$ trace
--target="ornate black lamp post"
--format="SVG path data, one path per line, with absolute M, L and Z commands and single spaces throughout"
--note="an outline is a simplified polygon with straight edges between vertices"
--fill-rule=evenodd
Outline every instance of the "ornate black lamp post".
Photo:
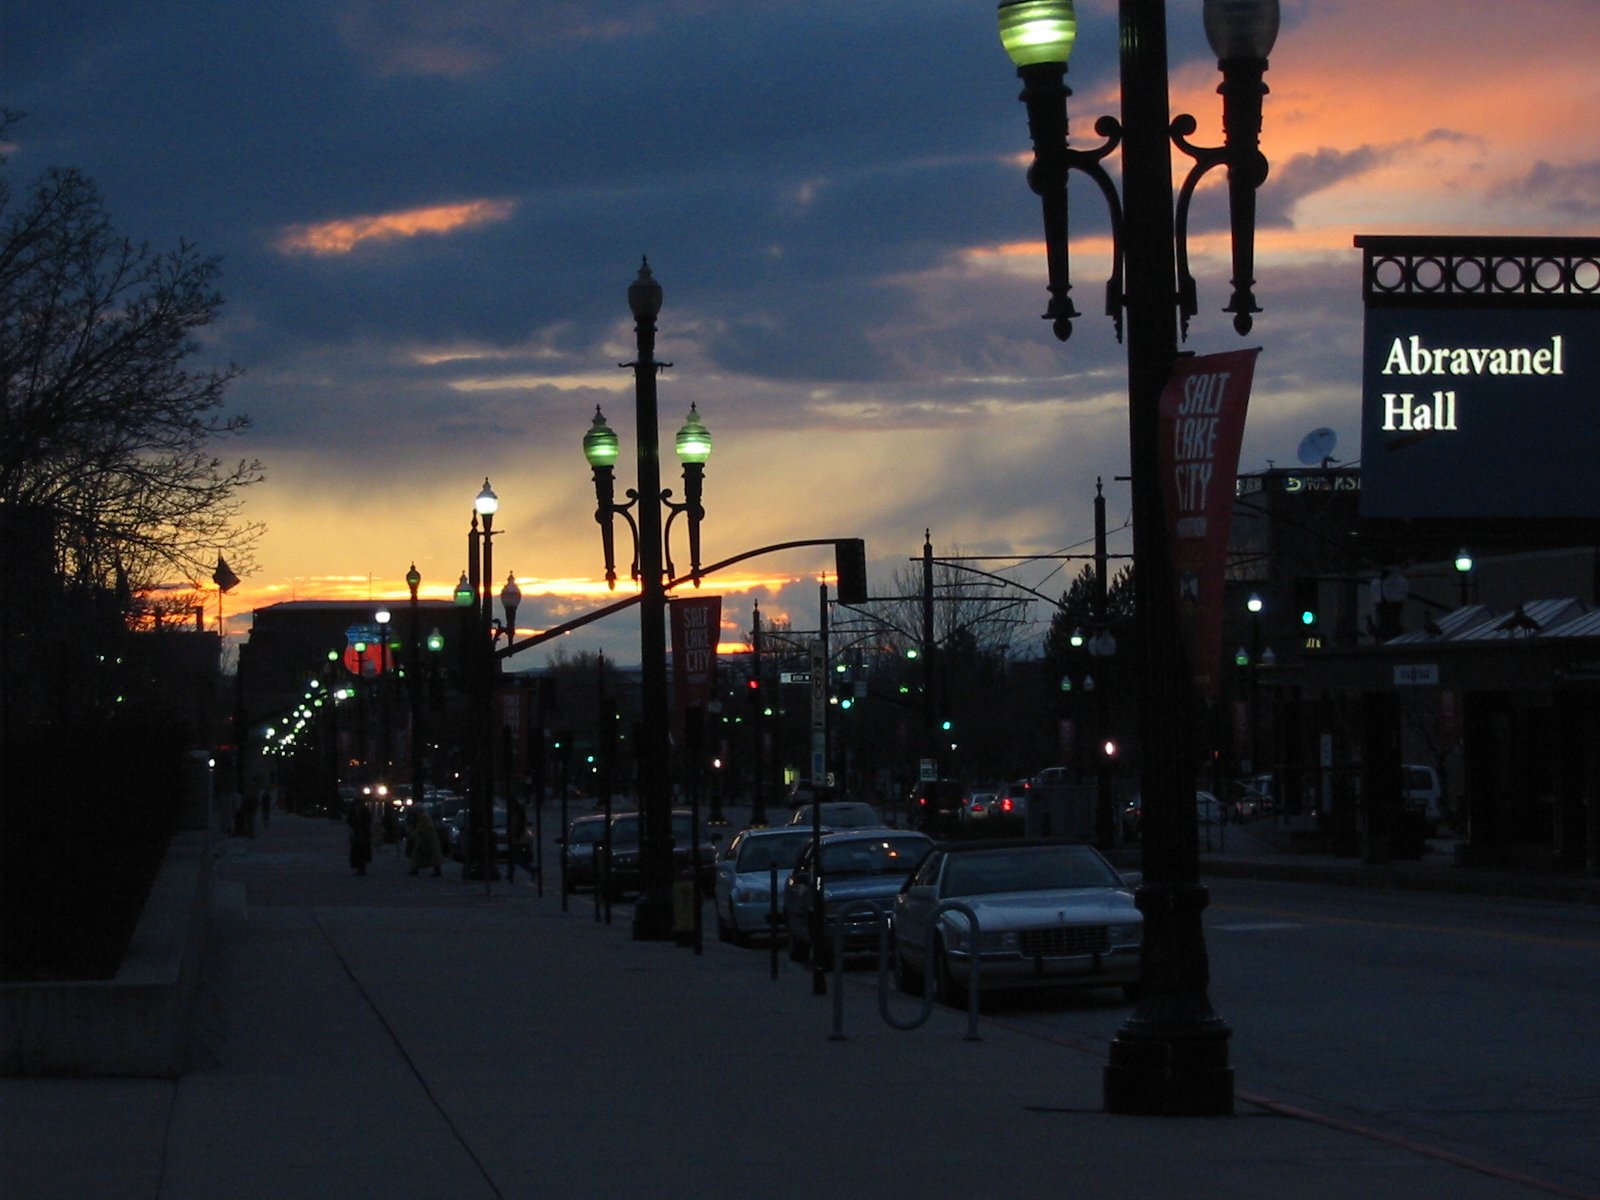
M 607 584 L 615 588 L 614 517 L 619 514 L 627 521 L 635 541 L 631 575 L 640 585 L 641 727 L 637 751 L 638 787 L 641 818 L 641 893 L 635 912 L 633 935 L 636 939 L 665 940 L 672 937 L 672 844 L 665 616 L 667 576 L 674 574 L 665 537 L 673 519 L 683 513 L 688 515 L 692 574 L 698 583 L 702 482 L 712 439 L 693 408 L 674 442 L 683 466 L 685 501 L 677 504 L 661 486 L 657 399 L 657 372 L 671 365 L 654 359 L 656 320 L 662 304 L 662 288 L 653 278 L 646 259 L 627 295 L 636 324 L 637 356 L 631 366 L 635 380 L 638 488 L 626 491 L 627 503 L 616 504 L 614 467 L 619 451 L 619 440 L 598 409 L 583 442 L 585 456 L 592 469 L 597 501 L 595 518 L 601 527 Z M 661 515 L 664 507 L 670 513 L 664 529 Z
M 423 798 L 425 768 L 423 762 L 425 740 L 423 726 L 421 644 L 419 614 L 419 590 L 421 577 L 413 561 L 405 577 L 409 592 L 410 612 L 407 652 L 407 697 L 410 709 L 410 755 L 412 804 L 421 805 Z
M 1043 204 L 1050 300 L 1045 317 L 1064 341 L 1077 314 L 1069 294 L 1067 177 L 1075 169 L 1093 179 L 1110 206 L 1115 251 L 1105 306 L 1120 335 L 1126 323 L 1138 643 L 1145 876 L 1137 898 L 1146 919 L 1140 1001 L 1114 1040 L 1104 1078 L 1104 1103 L 1109 1112 L 1202 1114 L 1232 1111 L 1233 1083 L 1228 1057 L 1229 1031 L 1208 998 L 1209 970 L 1201 922 L 1208 892 L 1198 882 L 1198 842 L 1194 790 L 1197 742 L 1192 688 L 1173 687 L 1172 664 L 1186 661 L 1158 477 L 1158 403 L 1178 352 L 1179 330 L 1196 311 L 1195 288 L 1187 264 L 1186 215 L 1195 184 L 1212 167 L 1227 166 L 1233 239 L 1233 296 L 1227 308 L 1242 335 L 1252 320 L 1254 196 L 1268 169 L 1258 147 L 1264 72 L 1278 26 L 1278 0 L 1204 0 L 1204 26 L 1223 75 L 1225 146 L 1201 149 L 1187 141 L 1197 125 L 1188 115 L 1169 121 L 1165 0 L 1119 0 L 1122 118 L 1101 117 L 1094 128 L 1104 143 L 1087 152 L 1068 146 L 1065 71 L 1077 28 L 1073 0 L 1003 0 L 997 9 L 1002 42 L 1019 70 L 1035 154 L 1028 180 Z M 1195 160 L 1174 205 L 1171 144 Z M 1121 195 L 1102 161 L 1121 146 Z
M 379 755 L 379 768 L 383 783 L 392 789 L 395 781 L 391 778 L 393 757 L 391 737 L 390 702 L 390 630 L 392 615 L 386 606 L 376 610 L 375 617 L 379 633 L 378 673 L 376 683 L 379 693 L 379 700 L 381 749 Z
M 465 659 L 470 685 L 469 725 L 473 836 L 466 857 L 467 874 L 477 874 L 487 882 L 498 876 L 494 858 L 493 810 L 494 794 L 492 706 L 496 664 L 492 634 L 492 551 L 493 521 L 499 501 L 487 478 L 474 500 L 468 545 L 469 566 L 455 592 L 456 604 L 466 610 L 465 635 Z

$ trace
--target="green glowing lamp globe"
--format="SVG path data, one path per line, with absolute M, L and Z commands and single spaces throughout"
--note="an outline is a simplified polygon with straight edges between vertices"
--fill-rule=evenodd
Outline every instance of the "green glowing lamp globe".
M 1067 62 L 1075 41 L 1076 21 L 1073 0 L 1002 0 L 997 12 L 1001 42 L 1017 68 L 1043 64 Z
M 463 572 L 453 594 L 455 604 L 460 607 L 465 607 L 472 604 L 475 598 L 475 593 L 467 574 Z
M 591 467 L 596 469 L 614 466 L 619 454 L 619 441 L 617 435 L 606 422 L 601 410 L 598 406 L 590 429 L 583 437 L 583 448 L 585 456 Z
M 696 406 L 691 403 L 691 409 L 684 425 L 678 430 L 675 440 L 676 453 L 681 461 L 688 464 L 704 464 L 710 456 L 712 444 L 711 436 L 698 415 Z

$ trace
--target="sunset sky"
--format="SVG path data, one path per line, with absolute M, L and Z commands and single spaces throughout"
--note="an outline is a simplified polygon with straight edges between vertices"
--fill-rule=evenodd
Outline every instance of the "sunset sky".
M 518 624 L 526 632 L 588 609 L 605 593 L 592 487 L 580 443 L 598 403 L 624 442 L 619 487 L 631 484 L 633 338 L 625 291 L 645 254 L 665 291 L 658 347 L 663 444 L 695 403 L 716 442 L 705 484 L 707 561 L 785 539 L 865 537 L 874 592 L 887 592 L 930 533 L 938 555 L 1039 555 L 1088 549 L 1096 477 L 1104 478 L 1117 551 L 1128 549 L 1124 353 L 1097 307 L 1108 269 L 1106 221 L 1093 187 L 1074 179 L 1074 295 L 1086 315 L 1064 347 L 1049 336 L 1038 202 L 1026 188 L 1027 124 L 988 0 L 610 0 L 322 0 L 197 4 L 184 0 L 11 0 L 0 9 L 0 106 L 20 112 L 5 168 L 18 188 L 49 166 L 77 166 L 98 182 L 121 233 L 163 249 L 185 239 L 222 258 L 223 315 L 196 360 L 238 363 L 229 408 L 252 416 L 253 431 L 223 452 L 261 458 L 268 480 L 248 493 L 247 516 L 268 526 L 240 586 L 223 600 L 230 635 L 248 630 L 250 609 L 290 598 L 401 600 L 413 560 L 428 597 L 446 597 L 464 568 L 470 503 L 487 475 L 499 495 L 496 579 L 513 569 L 525 596 Z M 1240 469 L 1292 464 L 1304 433 L 1331 426 L 1342 462 L 1358 455 L 1361 312 L 1357 233 L 1599 234 L 1600 7 L 1592 0 L 1286 1 L 1268 76 L 1256 293 L 1265 310 L 1242 343 L 1227 320 L 1227 250 L 1219 188 L 1197 201 L 1193 234 L 1201 305 L 1188 348 L 1262 347 Z M 818 576 L 832 556 L 793 551 L 707 582 L 724 595 L 725 641 L 749 629 L 752 596 L 767 617 L 814 628 Z M 1082 0 L 1069 82 L 1076 144 L 1092 145 L 1094 117 L 1116 110 L 1116 3 Z M 1200 0 L 1170 0 L 1173 113 L 1194 112 L 1203 144 L 1220 141 L 1219 77 L 1200 28 Z M 600 621 L 559 645 L 636 658 L 636 619 Z M 984 564 L 1048 595 L 1065 590 L 1077 563 Z M 1017 652 L 1037 651 L 1047 610 L 1037 624 Z M 663 479 L 681 489 L 669 449 Z

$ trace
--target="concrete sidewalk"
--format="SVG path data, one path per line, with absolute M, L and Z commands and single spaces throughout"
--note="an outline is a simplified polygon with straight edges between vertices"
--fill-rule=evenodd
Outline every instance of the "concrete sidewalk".
M 1234 1118 L 1174 1119 L 1110 1116 L 1099 1112 L 1103 1041 L 1073 1045 L 986 1017 L 978 1041 L 965 1041 L 966 1016 L 943 1009 L 914 1033 L 891 1030 L 876 1013 L 875 978 L 853 971 L 846 982 L 845 1040 L 831 1040 L 832 999 L 812 996 L 806 972 L 784 959 L 774 982 L 764 953 L 721 945 L 708 930 L 703 952 L 631 940 L 626 906 L 605 926 L 583 894 L 563 914 L 558 886 L 479 883 L 409 876 L 394 847 L 381 848 L 368 876 L 355 878 L 344 865 L 344 827 L 332 821 L 280 816 L 253 841 L 230 840 L 216 867 L 222 916 L 190 1074 L 180 1080 L 0 1079 L 0 1195 L 9 1200 L 209 1200 L 262 1197 L 659 1197 L 1056 1196 L 1403 1197 L 1510 1197 L 1548 1194 L 1380 1141 L 1240 1103 Z M 1109 1000 L 1088 1017 L 1112 1033 L 1127 1011 Z M 916 1003 L 894 995 L 896 1013 L 911 1015 Z

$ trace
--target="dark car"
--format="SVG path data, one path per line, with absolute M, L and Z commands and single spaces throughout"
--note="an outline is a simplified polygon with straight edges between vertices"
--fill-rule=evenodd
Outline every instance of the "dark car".
M 839 832 L 823 836 L 817 845 L 821 863 L 820 897 L 824 919 L 824 936 L 820 958 L 825 963 L 830 959 L 839 921 L 843 919 L 845 954 L 876 951 L 881 921 L 890 908 L 896 893 L 934 843 L 923 833 L 880 829 Z M 799 963 L 811 958 L 812 918 L 818 899 L 817 856 L 808 844 L 791 872 L 785 889 L 784 912 L 790 939 L 790 956 Z
M 909 822 L 911 827 L 936 837 L 954 836 L 960 827 L 960 812 L 964 789 L 958 781 L 949 779 L 919 780 L 914 786 L 908 797 Z
M 610 828 L 610 873 L 609 892 L 614 900 L 628 893 L 637 893 L 641 886 L 641 813 L 614 815 Z M 693 816 L 689 810 L 674 809 L 671 814 L 672 857 L 674 879 L 691 873 L 698 857 L 697 877 L 701 890 L 708 895 L 712 891 L 715 872 L 716 844 L 702 829 L 698 855 L 696 856 L 693 835 Z
M 574 819 L 559 842 L 562 849 L 564 869 L 564 886 L 568 892 L 594 887 L 600 862 L 599 854 L 606 830 L 606 817 L 602 815 L 590 815 Z

